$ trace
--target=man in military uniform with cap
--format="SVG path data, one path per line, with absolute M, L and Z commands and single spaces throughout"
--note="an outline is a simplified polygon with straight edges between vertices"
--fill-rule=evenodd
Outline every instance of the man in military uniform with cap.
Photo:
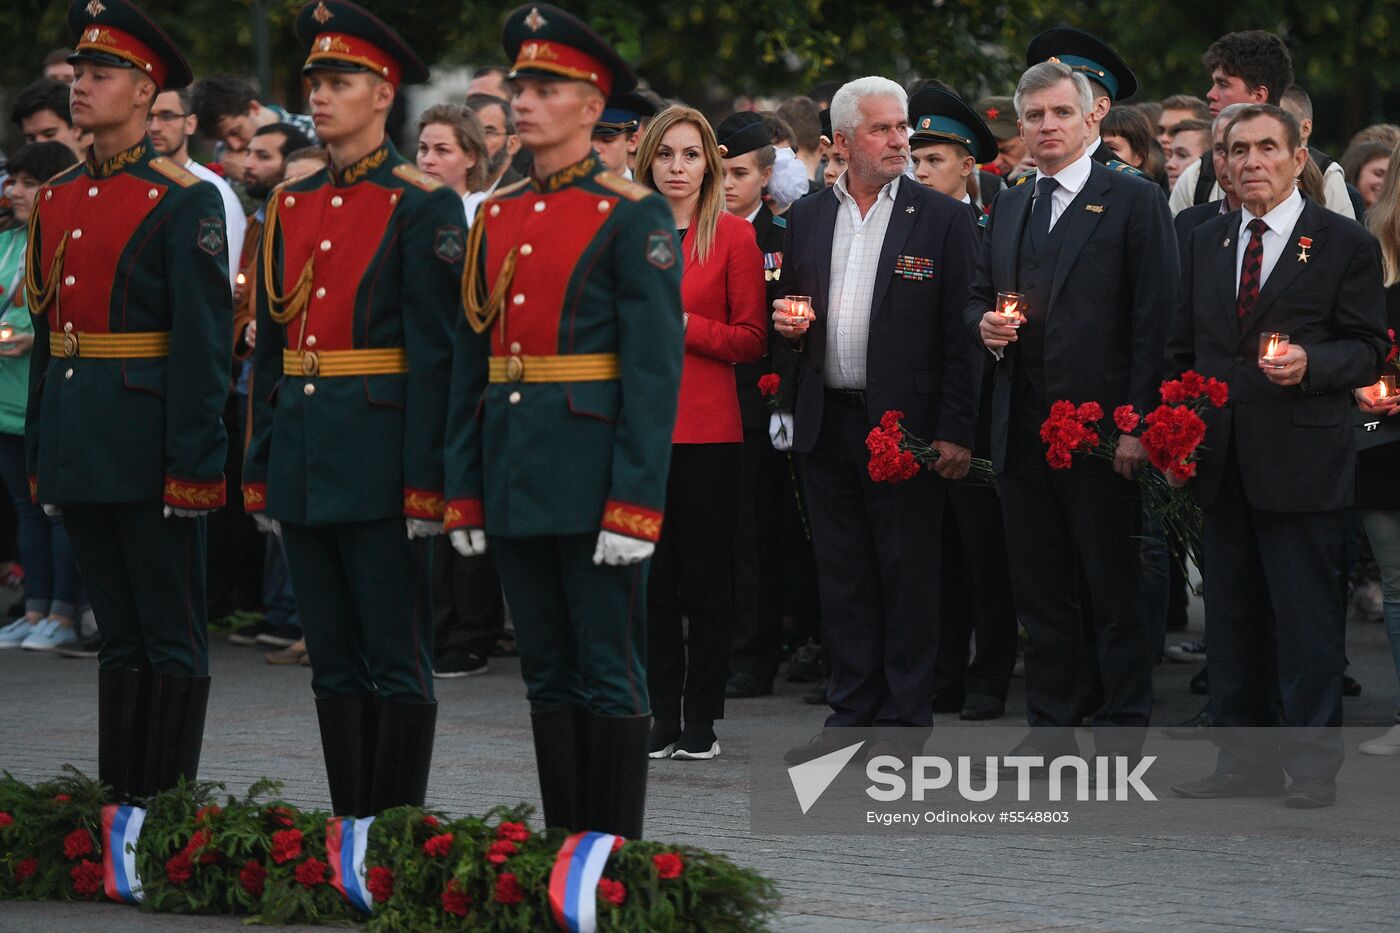
M 1112 105 L 1133 96 L 1137 89 L 1136 77 L 1117 53 L 1107 45 L 1092 35 L 1074 28 L 1062 27 L 1045 31 L 1032 39 L 1027 49 L 1026 62 L 1027 67 L 1046 61 L 1058 61 L 1086 77 L 1093 93 L 1093 106 L 1087 150 L 1092 159 L 1118 171 L 1141 176 L 1141 171 L 1117 159 L 1100 136 L 1100 124 Z M 1034 172 L 1021 177 L 1017 183 L 1033 177 Z
M 93 133 L 88 159 L 47 182 L 31 215 L 26 289 L 35 323 L 47 319 L 49 335 L 34 344 L 26 446 L 33 495 L 50 514 L 61 512 L 86 584 L 99 629 L 99 776 L 121 799 L 151 794 L 197 775 L 208 692 L 205 589 L 205 516 L 225 503 L 225 436 L 220 419 L 230 363 L 232 316 L 224 209 L 217 189 L 154 151 L 144 128 L 155 95 L 190 83 L 190 68 L 168 37 L 142 10 L 124 0 L 74 0 L 67 15 L 76 35 L 73 124 Z
M 466 317 L 460 324 L 450 420 L 446 524 L 460 553 L 482 553 L 489 540 L 514 619 L 522 671 L 527 684 L 545 824 L 639 837 L 643 825 L 650 718 L 644 659 L 647 562 L 660 535 L 683 352 L 683 319 L 679 291 L 682 268 L 670 208 L 657 193 L 604 170 L 589 141 L 608 96 L 634 87 L 634 74 L 602 38 L 570 14 L 545 3 L 518 8 L 508 16 L 503 34 L 521 143 L 534 154 L 534 176 L 487 199 L 471 231 L 463 286 Z
M 301 9 L 296 35 L 310 49 L 303 71 L 309 78 L 312 115 L 331 160 L 327 169 L 275 189 L 269 200 L 256 296 L 258 331 L 252 390 L 252 431 L 244 477 L 244 507 L 268 527 L 280 527 L 304 625 L 328 780 L 335 814 L 362 816 L 395 806 L 424 803 L 435 726 L 426 542 L 410 540 L 443 532 L 443 439 L 466 226 L 460 198 L 407 163 L 385 136 L 385 122 L 400 84 L 426 82 L 428 70 L 395 32 L 366 11 L 344 0 L 316 0 Z
M 1014 183 L 1020 166 L 1027 156 L 1027 148 L 1018 128 L 1013 97 L 987 97 L 977 102 L 976 111 L 996 141 L 997 156 L 987 164 L 987 168 L 1004 179 L 1009 184 Z
M 628 180 L 633 177 L 629 162 L 635 155 L 642 122 L 656 114 L 657 108 L 649 99 L 635 91 L 628 91 L 609 100 L 592 133 L 593 148 L 599 155 L 605 169 Z

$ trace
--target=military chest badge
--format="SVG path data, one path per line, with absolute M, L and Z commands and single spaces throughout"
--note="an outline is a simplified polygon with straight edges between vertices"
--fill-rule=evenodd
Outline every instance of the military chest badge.
M 675 263 L 675 255 L 672 243 L 672 235 L 664 231 L 655 231 L 648 236 L 646 247 L 646 259 L 656 268 L 665 270 L 671 268 Z
M 226 247 L 226 241 L 224 221 L 217 218 L 207 218 L 200 221 L 197 232 L 197 244 L 201 250 L 212 256 L 217 256 Z
M 895 275 L 909 280 L 920 281 L 931 279 L 934 274 L 934 268 L 932 260 L 922 257 L 900 255 L 896 257 Z
M 765 281 L 770 282 L 775 282 L 780 280 L 783 256 L 782 252 L 763 253 L 765 276 Z
M 1297 261 L 1304 264 L 1308 263 L 1311 255 L 1307 252 L 1311 247 L 1313 242 L 1311 238 L 1306 236 L 1300 236 L 1297 243 L 1299 250 L 1297 257 Z
M 461 260 L 465 254 L 465 231 L 456 225 L 438 228 L 435 235 L 434 246 L 434 253 L 440 259 L 448 263 L 455 263 Z

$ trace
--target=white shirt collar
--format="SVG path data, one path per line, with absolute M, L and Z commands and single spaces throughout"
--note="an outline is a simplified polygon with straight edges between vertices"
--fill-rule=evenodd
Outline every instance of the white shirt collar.
M 745 219 L 751 224 L 753 223 L 757 215 L 761 210 L 763 206 L 761 199 L 758 205 Z
M 854 198 L 850 195 L 846 183 L 847 171 L 842 172 L 832 187 L 839 201 L 854 203 Z M 896 199 L 899 182 L 904 176 L 902 174 L 884 185 L 877 196 L 877 200 L 887 196 L 892 202 Z
M 1304 203 L 1301 195 L 1296 186 L 1289 196 L 1260 218 L 1266 223 L 1270 232 L 1285 236 L 1291 231 L 1303 209 Z M 1251 221 L 1256 218 L 1248 208 L 1242 206 L 1242 227 L 1246 228 Z
M 971 204 L 972 200 L 969 194 L 965 193 L 961 199 L 963 203 L 967 204 Z
M 1094 154 L 1103 143 L 1102 136 L 1095 138 L 1093 142 L 1086 146 L 1085 154 L 1091 156 Z
M 1093 161 L 1087 149 L 1077 160 L 1062 168 L 1058 173 L 1051 175 L 1041 172 L 1039 177 L 1053 177 L 1072 198 L 1084 187 L 1091 172 Z

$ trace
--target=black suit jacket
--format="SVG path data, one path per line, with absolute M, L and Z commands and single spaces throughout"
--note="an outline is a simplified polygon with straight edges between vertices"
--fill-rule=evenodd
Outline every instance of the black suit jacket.
M 1184 258 L 1191 233 L 1199 226 L 1217 217 L 1222 216 L 1220 211 L 1221 201 L 1217 200 L 1201 204 L 1193 205 L 1184 209 L 1174 217 L 1173 222 L 1177 237 L 1179 253 Z
M 1130 403 L 1143 412 L 1156 406 L 1170 319 L 1177 305 L 1179 258 L 1167 202 L 1160 188 L 1149 179 L 1114 170 L 1094 161 L 1087 182 L 1056 223 L 1055 234 L 1063 238 L 1046 315 L 1044 365 L 1047 401 L 1099 402 L 1107 415 L 1117 406 Z M 982 237 L 980 257 L 964 314 L 968 337 L 988 360 L 978 326 L 984 313 L 993 309 L 998 291 L 1017 291 L 1018 252 L 1036 186 L 1028 183 L 1009 188 L 1000 195 Z M 998 471 L 1004 467 L 1016 350 L 1013 343 L 997 366 L 991 426 L 992 460 Z
M 1183 299 L 1169 347 L 1169 367 L 1177 374 L 1190 368 L 1229 384 L 1230 404 L 1206 414 L 1207 433 L 1194 485 L 1201 504 L 1209 507 L 1217 494 L 1227 452 L 1233 442 L 1246 496 L 1255 509 L 1284 512 L 1333 510 L 1350 506 L 1354 498 L 1355 445 L 1350 390 L 1376 382 L 1388 348 L 1379 243 L 1362 226 L 1307 199 L 1282 255 L 1264 283 L 1251 313 L 1241 323 L 1236 314 L 1237 277 L 1236 262 L 1241 216 L 1239 209 L 1201 225 L 1191 235 L 1183 262 Z M 1302 386 L 1281 387 L 1269 382 L 1257 365 L 1259 336 L 1263 332 L 1285 333 L 1308 353 L 1308 369 Z M 1300 235 L 1312 238 L 1308 262 L 1298 261 Z
M 781 380 L 777 407 L 784 412 L 792 412 L 796 394 L 796 354 L 784 339 L 775 332 L 771 316 L 773 300 L 785 294 L 781 267 L 766 272 L 766 314 L 768 333 L 768 351 L 760 360 L 735 365 L 736 383 L 744 432 L 768 429 L 771 415 L 768 399 L 761 395 L 757 385 L 759 379 L 770 372 L 779 374 Z M 762 204 L 752 222 L 761 253 L 782 255 L 786 225 L 785 220 L 775 217 L 767 204 Z
M 901 177 L 879 260 L 871 309 L 867 355 L 867 414 L 872 427 L 888 409 L 904 411 L 904 426 L 924 440 L 946 440 L 972 448 L 975 435 L 981 360 L 960 337 L 961 316 L 975 255 L 977 233 L 965 205 L 905 177 Z M 810 453 L 822 428 L 826 330 L 832 242 L 839 203 L 833 188 L 800 199 L 789 211 L 783 274 L 784 294 L 811 295 L 816 315 L 801 343 L 794 450 Z M 920 278 L 895 273 L 899 255 L 932 261 L 932 275 Z

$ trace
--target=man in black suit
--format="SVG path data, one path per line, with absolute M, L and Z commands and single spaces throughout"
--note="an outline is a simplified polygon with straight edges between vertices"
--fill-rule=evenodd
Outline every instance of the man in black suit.
M 811 295 L 814 317 L 793 328 L 786 298 L 774 301 L 776 329 L 800 350 L 794 450 L 802 454 L 819 576 L 823 639 L 830 661 L 828 726 L 929 726 L 938 628 L 940 530 L 946 481 L 967 474 L 976 425 L 981 356 L 960 337 L 961 313 L 974 260 L 976 233 L 966 206 L 903 176 L 910 159 L 905 91 L 884 78 L 863 78 L 846 84 L 833 98 L 831 112 L 836 147 L 848 156 L 848 169 L 833 187 L 796 202 L 789 216 L 782 281 L 786 295 Z M 869 478 L 865 437 L 885 411 L 901 410 L 905 426 L 941 451 L 935 468 L 897 485 L 876 484 Z M 793 757 L 821 755 L 831 733 Z
M 1124 61 L 1113 49 L 1091 34 L 1070 27 L 1058 27 L 1041 33 L 1031 40 L 1026 51 L 1026 64 L 1028 68 L 1045 61 L 1060 62 L 1085 77 L 1091 90 L 1091 109 L 1092 115 L 1085 145 L 1086 152 L 1093 160 L 1119 171 L 1141 176 L 1139 170 L 1119 160 L 1100 135 L 1100 124 L 1112 106 L 1134 95 L 1137 89 L 1136 77 Z
M 1208 413 L 1206 439 L 1193 486 L 1205 513 L 1205 564 L 1209 683 L 1215 742 L 1220 750 L 1214 774 L 1172 788 L 1186 798 L 1283 795 L 1280 765 L 1292 780 L 1284 804 L 1299 808 L 1330 806 L 1335 801 L 1335 777 L 1344 756 L 1341 735 L 1345 613 L 1342 593 L 1347 511 L 1353 504 L 1356 449 L 1350 412 L 1350 390 L 1375 383 L 1387 351 L 1380 252 L 1376 240 L 1358 225 L 1301 196 L 1294 185 L 1307 157 L 1295 117 L 1267 103 L 1244 108 L 1227 127 L 1228 174 L 1244 207 L 1200 226 L 1192 235 L 1184 258 L 1184 297 L 1170 345 L 1170 368 L 1225 380 L 1231 393 L 1229 406 Z M 1259 358 L 1260 336 L 1284 332 L 1292 338 L 1287 351 L 1270 360 Z M 1281 737 L 1254 727 L 1291 726 Z
M 1086 143 L 1092 120 L 1092 95 L 1085 77 L 1061 62 L 1043 62 L 1024 72 L 1015 95 L 1021 130 L 1040 170 L 999 197 L 985 233 L 964 319 L 972 339 L 998 357 L 991 443 L 1011 555 L 1014 604 L 1030 639 L 1025 652 L 1030 734 L 1014 753 L 1047 756 L 1074 753 L 1079 701 L 1093 649 L 1102 676 L 1103 700 L 1092 714 L 1100 753 L 1138 754 L 1151 709 L 1151 653 L 1138 605 L 1140 500 L 1133 473 L 1147 462 L 1144 448 L 1133 435 L 1121 438 L 1112 464 L 1081 456 L 1068 471 L 1050 471 L 1038 432 L 1053 401 L 1099 402 L 1108 421 L 1114 408 L 1127 403 L 1146 411 L 1157 403 L 1168 326 L 1178 286 L 1178 255 L 1164 196 L 1151 181 L 1112 170 L 1088 157 Z M 1024 294 L 1025 324 L 1011 329 L 992 309 L 1001 290 Z M 1087 602 L 1096 639 L 1090 649 L 1084 644 L 1081 602 Z

